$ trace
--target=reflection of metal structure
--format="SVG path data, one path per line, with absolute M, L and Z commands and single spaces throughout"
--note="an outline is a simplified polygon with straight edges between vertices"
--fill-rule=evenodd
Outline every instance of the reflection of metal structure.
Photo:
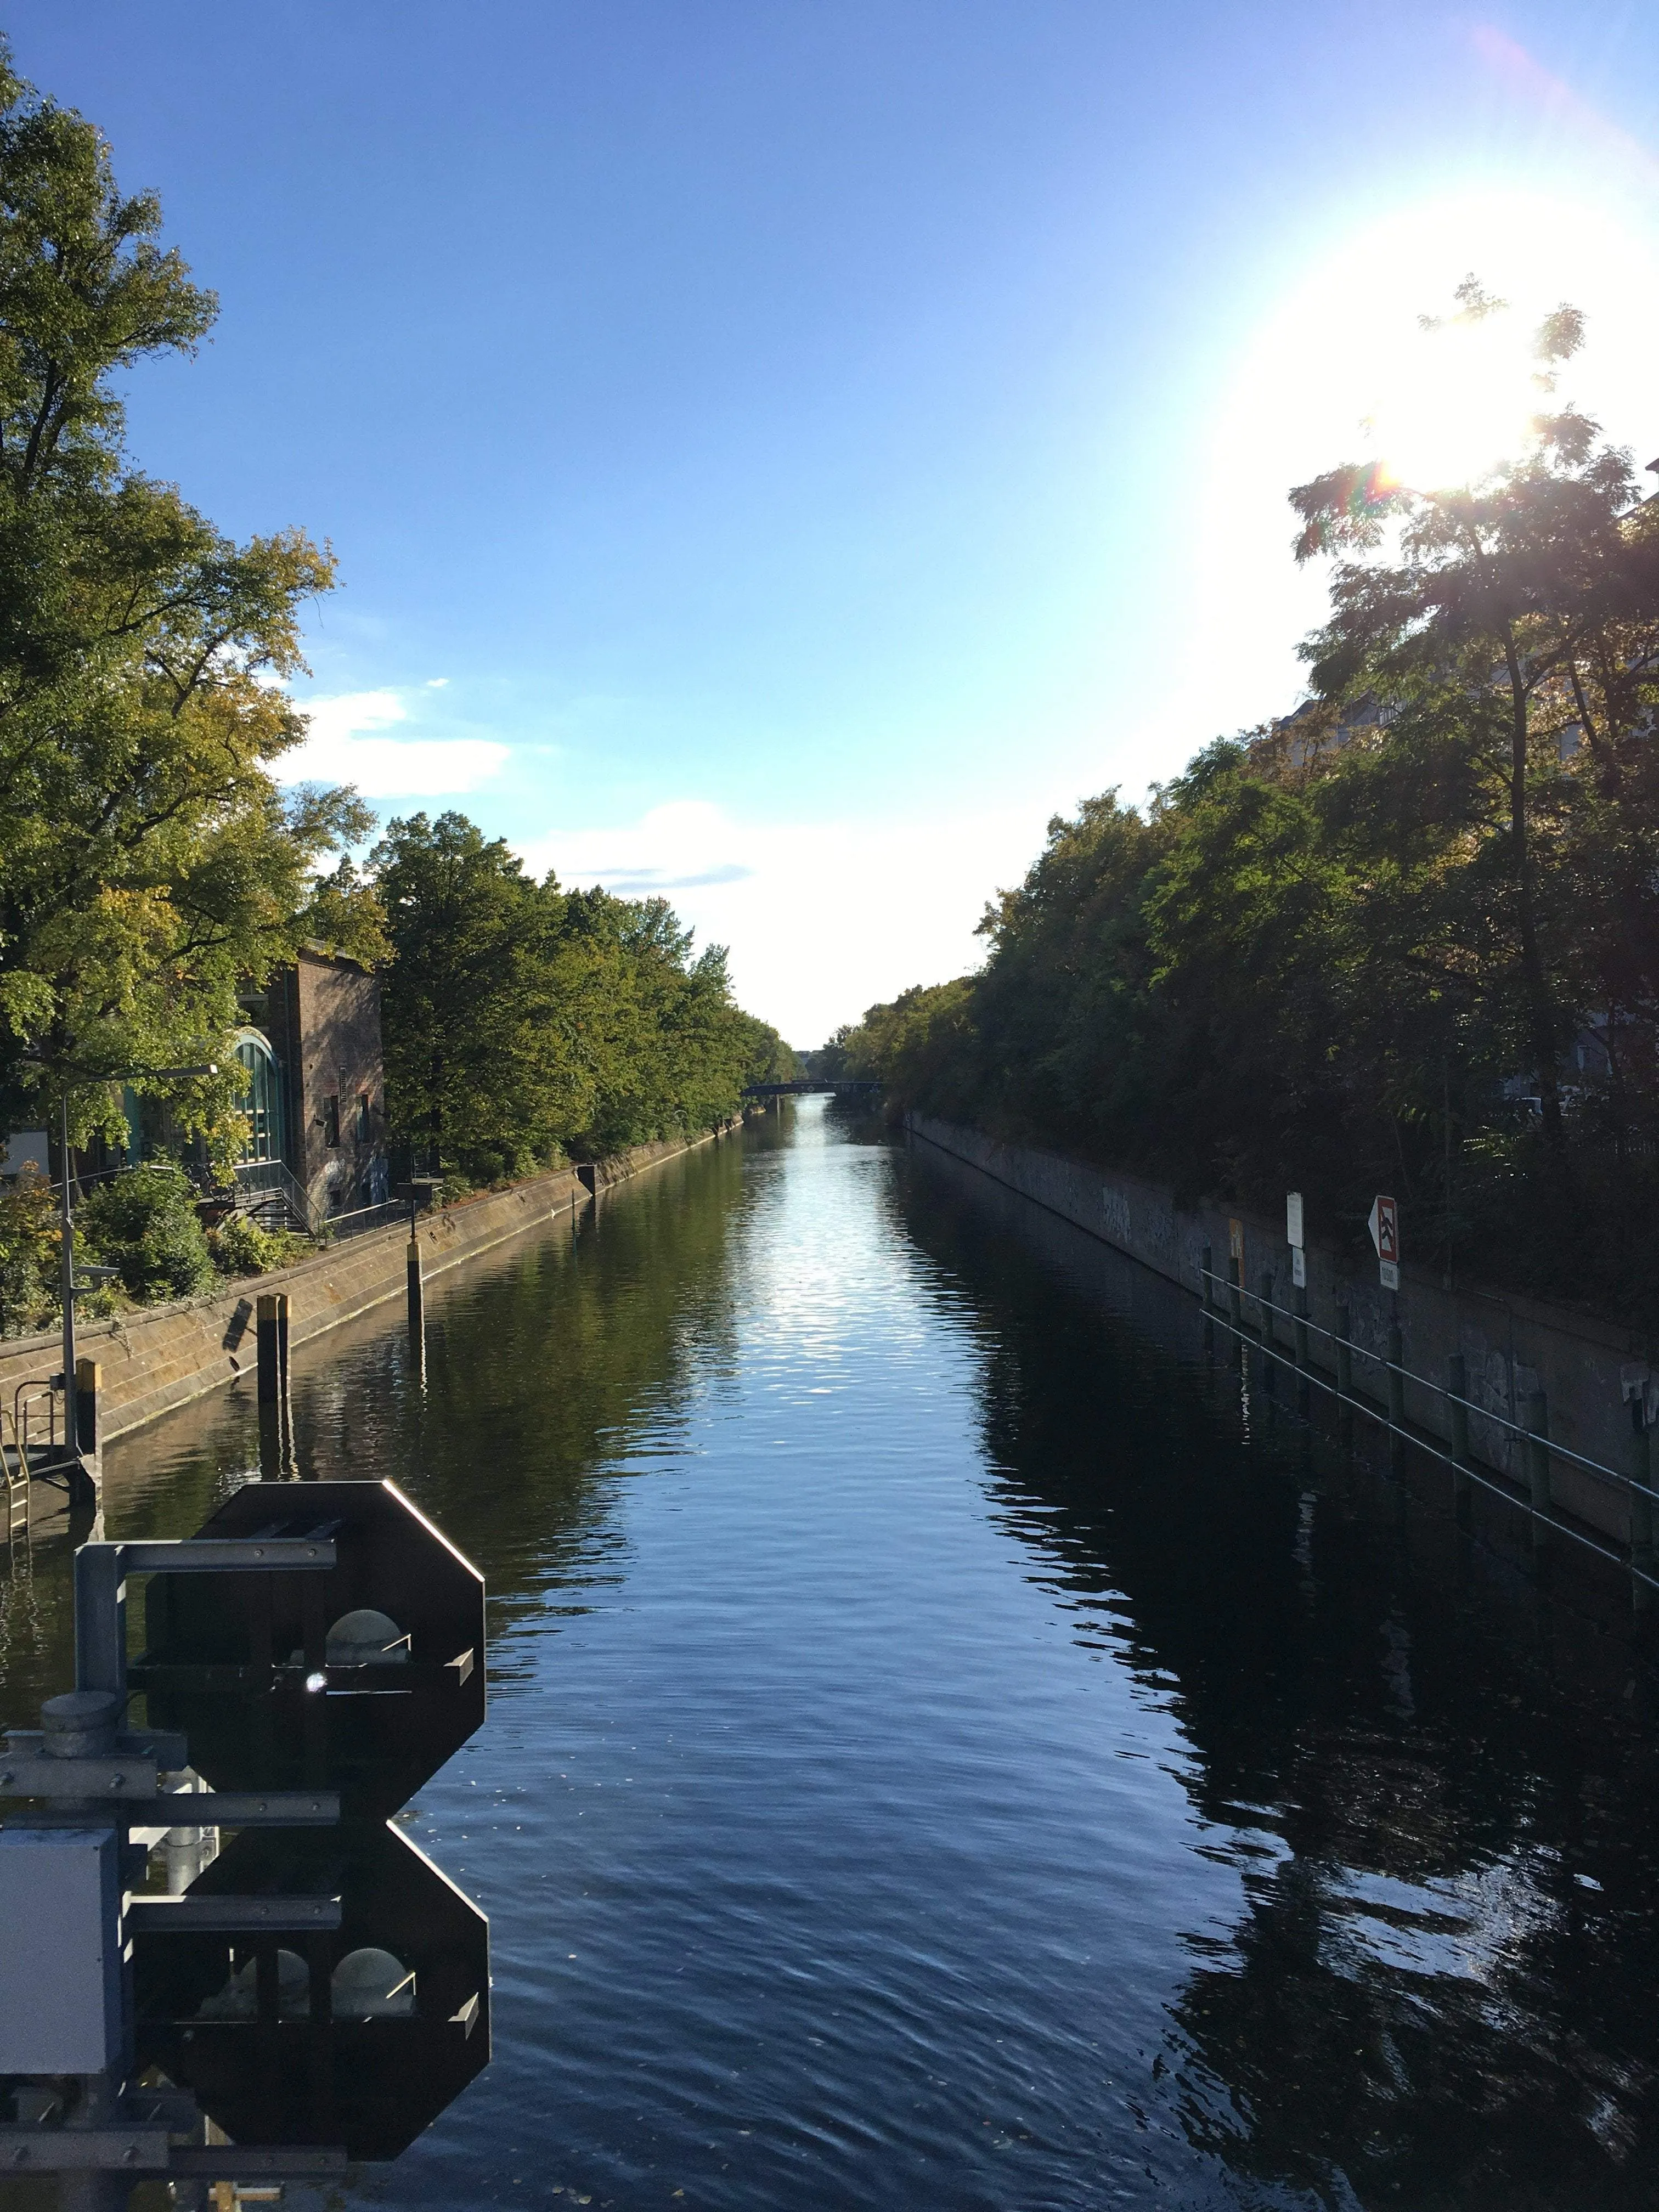
M 9 1409 L 0 1400 L 0 1477 L 3 1477 L 7 1542 L 9 1547 L 20 1533 L 27 1535 L 29 1515 L 31 1469 L 27 1438 L 26 1417 L 20 1422 L 21 1389 L 18 1391 Z
M 76 1688 L 45 1705 L 40 1733 L 13 1733 L 0 1762 L 0 1795 L 34 1800 L 38 1810 L 0 1831 L 0 2074 L 19 2117 L 0 2126 L 0 2169 L 79 2173 L 82 2203 L 124 2203 L 133 2178 L 164 2174 L 179 2185 L 341 2172 L 347 2159 L 395 2157 L 489 2059 L 488 1928 L 484 1917 L 385 1819 L 465 1740 L 483 1716 L 482 1578 L 391 1485 L 333 1483 L 242 1489 L 187 1543 L 86 1544 L 76 1560 Z M 149 1577 L 146 1613 L 153 1649 L 128 1670 L 125 1584 Z M 128 1694 L 147 1690 L 152 1727 L 124 1729 Z M 143 2090 L 137 2078 L 159 2068 L 167 2087 Z M 234 2140 L 210 2145 L 210 2123 Z

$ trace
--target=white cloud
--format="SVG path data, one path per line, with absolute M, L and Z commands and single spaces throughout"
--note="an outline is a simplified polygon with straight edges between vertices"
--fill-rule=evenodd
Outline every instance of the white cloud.
M 700 940 L 729 945 L 736 994 L 746 1009 L 775 1024 L 793 1044 L 811 1046 L 871 1004 L 915 983 L 939 981 L 977 965 L 985 948 L 973 930 L 994 889 L 1020 878 L 1042 843 L 1049 807 L 1018 799 L 998 810 L 905 819 L 759 824 L 738 823 L 709 802 L 674 801 L 620 829 L 564 832 L 520 848 L 536 872 L 551 866 L 567 885 L 600 882 L 626 896 L 665 896 Z
M 283 782 L 351 783 L 369 798 L 459 795 L 474 791 L 496 775 L 509 757 L 509 747 L 495 741 L 473 738 L 385 737 L 377 733 L 408 720 L 409 710 L 398 691 L 385 689 L 298 702 L 309 718 L 305 742 L 278 762 L 274 771 Z

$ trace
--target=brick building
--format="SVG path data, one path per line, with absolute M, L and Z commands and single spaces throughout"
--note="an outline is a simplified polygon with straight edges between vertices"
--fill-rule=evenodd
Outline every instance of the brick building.
M 301 1187 L 313 1212 L 330 1216 L 385 1200 L 389 1194 L 379 978 L 356 961 L 315 948 L 306 948 L 295 963 L 274 971 L 264 991 L 243 1000 L 250 1021 L 237 1039 L 237 1055 L 250 1076 L 248 1160 L 281 1160 Z

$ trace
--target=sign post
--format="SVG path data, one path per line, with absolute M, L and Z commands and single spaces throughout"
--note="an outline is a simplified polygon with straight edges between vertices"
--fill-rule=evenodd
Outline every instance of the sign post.
M 1391 1196 L 1378 1194 L 1374 1200 L 1368 1222 L 1369 1231 L 1378 1255 L 1380 1283 L 1385 1288 L 1396 1292 L 1399 1288 L 1400 1231 L 1397 1201 Z

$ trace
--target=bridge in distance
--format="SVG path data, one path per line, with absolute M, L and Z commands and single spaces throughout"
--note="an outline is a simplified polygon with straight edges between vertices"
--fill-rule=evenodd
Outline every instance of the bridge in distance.
M 742 1094 L 745 1098 L 769 1099 L 792 1096 L 813 1095 L 848 1096 L 868 1099 L 878 1095 L 882 1088 L 879 1079 L 841 1078 L 823 1080 L 806 1079 L 746 1086 Z

